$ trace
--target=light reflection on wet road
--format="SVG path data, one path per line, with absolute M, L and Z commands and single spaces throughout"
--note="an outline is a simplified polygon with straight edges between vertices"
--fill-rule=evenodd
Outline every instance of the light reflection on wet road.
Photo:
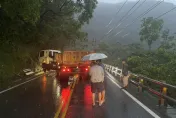
M 43 76 L 35 80 L 25 84 L 21 86 L 6 92 L 2 94 L 0 94 L 0 118 L 48 118 L 53 118 L 58 108 L 61 101 L 61 100 L 65 100 L 66 102 L 66 97 L 69 93 L 67 82 L 60 83 L 55 79 L 55 75 L 53 74 L 48 77 L 49 76 Z M 62 95 L 64 97 L 61 97 L 61 93 Z
M 66 82 L 60 82 L 56 79 L 54 73 L 49 76 L 42 76 L 37 79 L 18 87 L 4 93 L 0 95 L 0 118 L 54 118 L 55 114 L 58 110 L 61 103 L 63 102 L 63 106 L 60 112 L 62 112 L 68 100 L 68 96 L 70 95 L 70 90 Z M 108 78 L 105 85 L 109 86 L 106 89 L 106 103 L 102 107 L 98 107 L 92 108 L 92 103 L 90 83 L 88 81 L 80 82 L 75 87 L 67 113 L 66 118 L 123 118 L 152 118 L 152 116 L 130 98 L 116 86 Z
M 106 88 L 106 100 L 105 104 L 100 107 L 99 108 L 98 104 L 94 107 L 92 109 L 92 103 L 91 88 L 89 83 L 90 82 L 80 83 L 75 87 L 71 102 L 68 110 L 66 118 L 153 118 L 150 114 L 135 102 L 129 97 L 107 78 L 105 79 L 107 80 L 106 83 L 107 87 Z

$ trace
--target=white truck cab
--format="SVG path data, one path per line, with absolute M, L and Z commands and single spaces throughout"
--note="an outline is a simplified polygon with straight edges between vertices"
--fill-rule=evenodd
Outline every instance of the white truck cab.
M 57 50 L 41 50 L 39 54 L 39 62 L 41 67 L 42 65 L 42 67 L 45 71 L 48 70 L 49 70 L 53 69 L 53 66 L 55 66 L 59 65 L 58 62 L 59 58 L 58 60 L 59 56 L 57 56 L 61 54 L 61 51 Z M 55 63 L 56 65 L 52 65 Z

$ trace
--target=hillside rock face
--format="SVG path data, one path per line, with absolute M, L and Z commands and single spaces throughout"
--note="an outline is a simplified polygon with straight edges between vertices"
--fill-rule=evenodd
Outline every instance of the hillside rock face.
M 122 23 L 116 30 L 112 31 L 108 37 L 106 37 L 106 40 L 111 41 L 117 41 L 123 44 L 135 43 L 140 41 L 139 38 L 139 34 L 141 22 L 142 18 L 147 17 L 157 17 L 162 14 L 174 7 L 175 7 L 175 5 L 171 3 L 164 2 L 162 3 L 150 12 L 140 19 L 138 19 L 135 23 L 131 25 L 121 33 L 115 37 L 113 35 L 120 31 L 128 24 L 132 23 L 135 19 L 147 10 L 157 2 L 155 1 L 153 1 L 147 0 L 141 7 L 128 18 L 127 19 L 120 22 L 119 21 L 128 11 L 136 2 L 127 2 L 126 4 L 120 12 L 116 15 L 115 16 L 116 13 L 123 3 L 114 4 L 104 3 L 99 3 L 96 9 L 95 8 L 94 16 L 91 20 L 89 24 L 84 26 L 83 29 L 84 31 L 88 32 L 89 36 L 88 34 L 90 40 L 94 38 L 98 39 L 97 40 L 101 39 L 102 36 L 115 26 L 119 25 L 118 24 L 118 23 Z M 163 29 L 170 29 L 171 32 L 174 33 L 176 32 L 176 10 L 173 11 L 162 17 L 161 17 L 164 21 L 164 25 Z M 106 27 L 106 26 L 110 21 L 114 16 L 114 20 L 113 21 L 109 27 Z M 141 0 L 137 5 L 129 14 L 142 2 Z M 128 35 L 123 38 L 121 37 L 123 36 L 128 33 L 130 34 Z M 155 46 L 157 45 L 155 44 L 154 44 Z

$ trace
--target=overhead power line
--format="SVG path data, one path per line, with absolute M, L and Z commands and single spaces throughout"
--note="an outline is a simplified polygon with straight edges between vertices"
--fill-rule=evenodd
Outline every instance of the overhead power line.
M 113 27 L 107 34 L 108 34 L 114 30 L 114 28 L 116 29 L 119 25 L 120 26 L 121 23 L 120 23 L 129 13 L 141 0 L 138 0 L 126 13 L 123 17 L 122 15 L 122 18 L 115 24 L 117 24 L 116 27 Z
M 158 19 L 167 14 L 171 12 L 176 9 L 176 7 L 173 7 L 173 8 L 167 11 L 155 18 L 156 19 Z M 124 38 L 126 35 L 123 36 L 123 37 Z M 128 32 L 127 34 L 129 34 Z
M 128 33 L 122 36 L 123 39 L 124 37 L 129 35 L 131 33 Z
M 130 13 L 122 22 L 126 21 L 132 14 L 136 12 L 136 10 L 138 10 L 146 1 L 147 0 L 143 0 L 143 2 L 140 2 L 142 3 L 138 5 L 140 6 L 136 7 L 136 9 L 132 10 L 134 11 Z M 117 28 L 117 27 L 116 26 L 116 28 Z
M 158 6 L 163 2 L 165 1 L 163 0 L 161 1 L 159 1 L 151 7 L 146 11 L 140 15 L 134 20 L 133 19 L 132 23 L 126 25 L 121 31 L 117 32 L 114 36 L 116 36 L 126 29 L 128 27 L 134 23 L 139 19 L 146 15 L 147 14 Z
M 128 1 L 129 0 L 126 0 L 116 13 L 115 15 L 116 15 L 121 11 L 124 6 Z M 113 31 L 113 27 L 111 30 L 110 29 L 108 33 L 104 33 L 102 37 L 101 36 L 100 40 L 104 39 L 104 38 L 112 29 Z M 111 23 L 113 20 L 114 19 L 112 19 L 106 27 L 108 27 Z
M 129 18 L 129 16 L 131 16 L 136 10 L 139 9 L 144 3 L 146 0 L 143 1 L 141 4 L 139 4 L 139 6 L 136 9 L 133 10 L 133 12 L 130 13 L 130 12 L 141 0 L 139 0 L 132 6 L 132 8 L 119 20 L 120 23 L 119 24 L 118 23 L 116 27 L 114 27 L 107 32 L 106 35 L 104 35 L 102 39 L 104 39 L 105 36 L 106 36 L 115 29 L 114 28 L 116 28 L 119 27 L 124 20 L 123 19 L 125 18 L 126 21 Z M 130 13 L 130 14 L 129 13 Z M 129 15 L 128 14 L 129 14 Z M 125 17 L 126 17 L 126 18 Z M 123 21 L 122 21 L 123 20 Z M 122 21 L 122 22 L 121 21 Z
M 155 19 L 157 19 L 163 16 L 176 9 L 176 7 L 173 8 L 164 13 L 160 15 Z
M 167 11 L 155 18 L 156 19 L 158 19 L 172 11 L 176 9 L 176 7 L 173 8 Z M 128 33 L 127 32 L 127 34 L 128 34 Z
M 106 34 L 106 35 L 105 34 L 101 40 L 104 39 L 105 35 L 106 36 L 111 32 L 115 29 L 113 28 L 117 28 L 120 24 L 118 23 L 121 22 L 130 12 L 141 0 L 138 0 L 126 13 L 117 23 L 117 26 L 110 29 Z M 127 0 L 126 0 L 124 4 L 121 6 L 124 6 L 126 4 Z M 110 21 L 109 25 L 111 23 Z
M 130 12 L 141 0 L 138 0 L 127 13 L 119 20 L 119 22 L 117 22 L 117 26 L 114 28 L 118 28 L 116 27 L 120 26 L 121 23 L 118 23 L 121 22 L 127 15 L 128 17 L 128 15 Z
M 129 0 L 126 0 L 123 4 L 115 14 L 115 15 L 110 21 L 106 27 L 107 27 L 111 24 L 115 17 L 122 9 L 127 2 Z

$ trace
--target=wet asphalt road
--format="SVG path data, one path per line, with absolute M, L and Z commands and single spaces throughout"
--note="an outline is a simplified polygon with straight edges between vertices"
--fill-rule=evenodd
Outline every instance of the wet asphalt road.
M 92 108 L 91 88 L 89 82 L 85 81 L 86 82 L 81 82 L 75 87 L 74 91 L 66 117 L 67 118 L 154 118 L 150 114 L 135 102 L 122 91 L 110 80 L 106 76 L 106 100 L 105 104 L 100 107 L 97 105 L 96 107 Z
M 135 102 L 122 91 L 114 84 L 108 79 L 107 78 L 106 97 L 106 105 L 105 103 L 106 118 L 153 118 L 153 116 L 152 116 L 145 110 Z
M 55 80 L 55 76 L 56 75 L 52 74 L 48 77 L 46 76 L 42 76 L 37 79 L 18 87 L 8 91 L 0 95 L 0 118 L 54 118 L 54 116 L 59 107 L 60 103 L 60 95 L 64 96 L 66 93 L 70 93 L 66 90 L 68 90 L 67 82 L 60 83 L 56 78 Z M 73 93 L 69 107 L 67 113 L 66 118 L 154 118 L 150 114 L 135 102 L 122 91 L 114 84 L 107 78 L 106 85 L 106 101 L 103 106 L 99 107 L 92 108 L 92 103 L 90 85 L 87 81 L 80 81 L 76 86 Z
M 42 76 L 37 79 L 18 87 L 8 91 L 2 94 L 0 94 L 0 118 L 53 118 L 56 111 L 57 110 L 60 103 L 60 101 L 59 97 L 63 88 L 63 87 L 67 87 L 66 83 L 63 83 L 61 88 L 61 85 L 55 78 L 54 74 L 52 74 L 48 77 L 46 76 Z

